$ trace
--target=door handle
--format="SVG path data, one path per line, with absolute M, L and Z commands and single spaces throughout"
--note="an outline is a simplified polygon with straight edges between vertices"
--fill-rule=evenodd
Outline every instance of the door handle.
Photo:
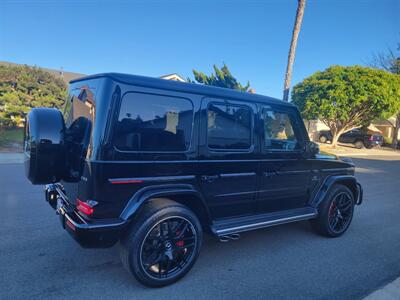
M 263 172 L 263 175 L 266 177 L 271 177 L 277 175 L 277 172 L 273 171 L 268 172 L 267 170 L 267 172 Z
M 220 175 L 203 175 L 202 177 L 201 175 L 201 180 L 204 181 L 208 182 L 212 182 L 220 177 L 218 176 Z

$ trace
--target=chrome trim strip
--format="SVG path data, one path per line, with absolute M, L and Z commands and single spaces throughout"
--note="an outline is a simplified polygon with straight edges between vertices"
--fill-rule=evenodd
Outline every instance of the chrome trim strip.
M 247 173 L 228 173 L 220 174 L 220 177 L 222 178 L 226 178 L 243 177 L 250 176 L 254 176 L 257 174 L 254 172 L 249 172 Z
M 353 167 L 348 167 L 346 168 L 334 168 L 328 169 L 330 168 L 324 169 L 319 170 L 322 172 L 328 172 L 343 171 L 353 171 L 356 169 Z
M 144 177 L 124 178 L 111 178 L 107 180 L 111 183 L 115 183 L 121 181 L 129 181 L 156 182 L 165 182 L 181 180 L 191 180 L 195 179 L 195 175 L 183 175 L 181 176 L 166 176 L 148 177 Z
M 260 228 L 265 227 L 276 225 L 284 223 L 288 223 L 294 221 L 299 221 L 305 219 L 309 219 L 309 218 L 317 216 L 316 212 L 312 213 L 305 214 L 289 217 L 279 219 L 260 222 L 251 224 L 234 227 L 224 229 L 220 230 L 216 230 L 217 235 L 221 235 L 246 231 L 252 230 Z
M 294 174 L 298 174 L 311 173 L 311 170 L 307 169 L 305 170 L 299 170 L 277 171 L 276 172 L 277 175 L 283 175 Z
M 157 161 L 151 160 L 117 160 L 113 161 L 99 160 L 93 160 L 85 159 L 89 163 L 96 163 L 119 164 L 124 164 L 128 163 L 135 164 L 166 164 L 189 163 L 230 163 L 235 162 L 242 163 L 251 162 L 255 163 L 262 162 L 268 162 L 291 161 L 298 161 L 298 158 L 288 158 L 282 159 L 278 158 L 270 159 L 262 159 L 257 158 L 253 159 L 241 159 L 233 160 L 219 159 L 211 160 L 155 160 Z

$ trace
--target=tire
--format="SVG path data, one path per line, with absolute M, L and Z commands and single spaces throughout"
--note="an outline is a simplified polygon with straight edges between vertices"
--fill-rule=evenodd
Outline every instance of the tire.
M 354 144 L 357 149 L 363 149 L 364 148 L 364 144 L 363 141 L 359 140 L 354 143 L 356 144 Z
M 120 254 L 123 265 L 138 281 L 147 286 L 154 287 L 160 287 L 172 284 L 180 279 L 187 274 L 194 264 L 199 254 L 202 242 L 202 228 L 200 223 L 194 213 L 184 206 L 176 202 L 165 199 L 154 199 L 148 202 L 134 220 L 134 222 L 126 234 L 121 240 Z
M 330 190 L 327 195 L 325 200 L 321 203 L 318 209 L 319 213 L 317 218 L 311 221 L 311 224 L 314 230 L 321 235 L 329 237 L 339 237 L 347 230 L 351 223 L 353 216 L 355 203 L 353 194 L 349 188 L 340 184 L 335 184 Z M 341 204 L 346 204 L 344 208 L 340 209 Z M 338 227 L 334 227 L 335 223 Z M 346 198 L 346 201 L 342 200 Z M 346 206 L 347 210 L 344 209 Z M 342 222 L 340 227 L 340 222 Z
M 328 138 L 324 135 L 321 135 L 319 138 L 319 142 L 323 143 L 327 143 L 328 142 Z
M 374 147 L 371 145 L 366 145 L 365 148 L 368 149 L 372 149 Z
M 59 110 L 51 108 L 34 108 L 29 113 L 25 124 L 24 145 L 24 157 L 25 173 L 28 179 L 34 184 L 44 184 L 57 182 L 61 179 L 65 169 L 65 151 L 64 140 L 65 126 L 63 116 Z

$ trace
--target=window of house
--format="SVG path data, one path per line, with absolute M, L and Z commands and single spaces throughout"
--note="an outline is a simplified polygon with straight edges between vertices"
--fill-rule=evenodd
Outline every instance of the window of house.
M 115 131 L 114 144 L 117 149 L 125 151 L 149 151 L 153 152 L 176 151 L 185 151 L 189 148 L 191 139 L 193 118 L 193 106 L 191 101 L 187 99 L 170 97 L 169 96 L 137 93 L 127 93 L 122 100 L 118 120 Z
M 252 114 L 249 107 L 236 105 L 212 104 L 208 106 L 207 117 L 207 133 L 208 147 L 212 149 L 244 150 L 249 149 L 251 145 L 252 127 Z
M 265 149 L 272 150 L 279 150 L 290 151 L 299 149 L 298 139 L 294 130 L 292 121 L 289 115 L 285 113 L 277 112 L 270 109 L 264 109 L 262 115 L 264 126 L 264 145 Z

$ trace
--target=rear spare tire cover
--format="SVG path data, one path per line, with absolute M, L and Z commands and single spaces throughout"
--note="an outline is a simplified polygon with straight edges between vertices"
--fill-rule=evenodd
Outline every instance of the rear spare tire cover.
M 64 141 L 65 125 L 63 117 L 59 110 L 52 108 L 34 108 L 29 113 L 25 125 L 24 150 L 24 156 L 25 172 L 28 179 L 34 184 L 44 184 L 57 182 L 61 179 L 65 168 L 65 152 Z

